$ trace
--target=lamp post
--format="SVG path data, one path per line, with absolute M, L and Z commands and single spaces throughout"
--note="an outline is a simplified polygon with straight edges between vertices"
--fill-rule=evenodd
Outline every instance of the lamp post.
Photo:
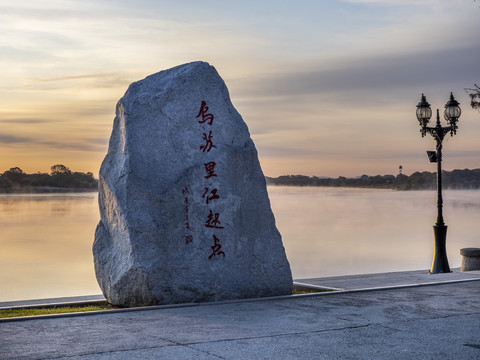
M 437 220 L 433 227 L 435 244 L 432 266 L 428 274 L 445 273 L 451 272 L 449 266 L 446 251 L 446 239 L 447 227 L 444 222 L 443 215 L 442 176 L 442 169 L 441 165 L 442 157 L 442 143 L 444 138 L 449 132 L 451 136 L 456 135 L 458 118 L 460 117 L 461 111 L 459 104 L 454 98 L 451 92 L 449 101 L 445 104 L 444 117 L 449 126 L 441 127 L 439 112 L 437 108 L 436 127 L 430 127 L 427 126 L 432 114 L 432 110 L 423 93 L 421 99 L 417 106 L 416 115 L 421 127 L 420 131 L 423 138 L 428 132 L 436 141 L 436 151 L 428 151 L 427 153 L 431 162 L 437 162 Z

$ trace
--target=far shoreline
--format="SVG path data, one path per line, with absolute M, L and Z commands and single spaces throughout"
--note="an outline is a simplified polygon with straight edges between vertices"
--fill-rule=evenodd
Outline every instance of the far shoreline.
M 4 191 L 0 190 L 0 195 L 33 195 L 38 194 L 42 195 L 53 194 L 92 193 L 98 193 L 98 188 L 68 188 L 50 187 L 44 186 L 46 187 L 35 187 L 11 189 L 13 191 Z M 395 191 L 430 191 L 435 192 L 436 188 L 401 189 L 397 189 L 390 187 L 355 186 L 347 186 L 349 185 L 341 186 L 315 185 L 285 184 L 266 183 L 267 187 L 314 188 L 344 189 L 357 189 L 372 190 Z M 480 191 L 480 188 L 452 188 L 448 187 L 443 189 L 449 191 Z
M 24 187 L 12 189 L 8 189 L 11 191 L 4 191 L 0 190 L 0 195 L 21 194 L 46 194 L 69 193 L 79 193 L 98 192 L 98 188 L 68 188 L 45 186 L 36 186 L 32 187 Z

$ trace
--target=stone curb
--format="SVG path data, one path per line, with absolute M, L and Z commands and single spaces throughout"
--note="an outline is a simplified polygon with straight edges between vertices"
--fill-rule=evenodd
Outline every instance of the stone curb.
M 241 303 L 277 300 L 285 300 L 295 298 L 339 295 L 378 291 L 384 291 L 411 288 L 433 286 L 445 285 L 462 283 L 480 281 L 480 278 L 475 278 L 471 279 L 465 279 L 423 283 L 366 288 L 349 290 L 336 290 L 332 291 L 303 294 L 286 295 L 270 297 L 254 298 L 213 302 L 199 303 L 190 303 L 163 305 L 106 310 L 46 315 L 6 318 L 1 318 L 0 323 L 11 322 L 36 320 L 74 317 L 94 315 L 110 314 L 150 310 L 170 309 L 203 306 L 210 306 Z M 63 306 L 84 304 L 86 302 L 76 302 L 72 303 L 62 303 L 57 305 Z M 320 286 L 310 285 L 307 287 L 321 289 L 333 289 Z M 307 284 L 300 283 L 296 283 L 303 287 Z M 58 304 L 51 304 L 48 306 L 54 306 Z M 3 311 L 10 308 L 2 308 Z M 20 305 L 18 308 L 22 308 Z
M 69 306 L 96 305 L 105 304 L 107 300 L 81 300 L 77 301 L 53 302 L 49 302 L 27 305 L 20 305 L 6 306 L 0 307 L 0 310 L 21 309 L 35 309 L 49 307 L 58 307 Z

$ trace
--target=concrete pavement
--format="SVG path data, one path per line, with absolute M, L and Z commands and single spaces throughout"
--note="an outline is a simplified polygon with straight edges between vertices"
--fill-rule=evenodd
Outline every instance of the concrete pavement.
M 480 272 L 428 275 L 424 272 L 405 272 L 319 279 L 305 279 L 301 281 L 320 286 L 328 286 L 351 290 L 328 293 L 231 302 L 162 307 L 147 310 L 118 312 L 7 322 L 0 322 L 0 359 L 77 359 L 82 360 L 105 359 L 392 359 L 480 359 Z
M 461 282 L 473 280 L 480 280 L 480 271 L 476 271 L 460 272 L 459 268 L 454 268 L 451 273 L 445 273 L 429 275 L 427 270 L 408 271 L 372 274 L 353 275 L 305 279 L 301 279 L 295 280 L 295 283 L 300 284 L 304 283 L 308 286 L 318 286 L 335 289 L 352 291 L 357 290 L 363 290 L 386 289 L 404 287 L 410 287 L 440 284 L 446 284 L 452 282 Z

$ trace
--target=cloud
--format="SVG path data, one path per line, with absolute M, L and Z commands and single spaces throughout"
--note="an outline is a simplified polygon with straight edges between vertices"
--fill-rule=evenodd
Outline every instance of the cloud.
M 156 71 L 188 61 L 202 59 L 216 66 L 229 87 L 233 101 L 250 127 L 261 155 L 277 161 L 280 168 L 284 159 L 295 165 L 304 159 L 313 165 L 317 158 L 330 161 L 329 166 L 341 158 L 342 167 L 359 166 L 359 160 L 349 164 L 353 155 L 366 160 L 373 168 L 384 156 L 411 157 L 418 152 L 425 162 L 423 147 L 426 141 L 409 141 L 419 133 L 413 109 L 424 91 L 432 105 L 445 100 L 452 89 L 456 95 L 477 81 L 480 48 L 476 35 L 480 30 L 478 6 L 469 0 L 436 1 L 432 0 L 367 0 L 278 2 L 273 0 L 236 2 L 179 0 L 174 2 L 160 2 L 152 0 L 51 0 L 44 2 L 24 0 L 0 5 L 0 28 L 1 98 L 0 123 L 3 127 L 0 143 L 15 156 L 24 148 L 24 159 L 37 156 L 38 150 L 49 156 L 77 156 L 76 160 L 97 161 L 106 150 L 116 103 L 130 83 Z M 471 144 L 478 144 L 472 135 L 465 134 Z M 458 99 L 466 107 L 468 99 Z M 466 138 L 459 150 L 465 150 Z
M 434 5 L 438 5 L 440 1 L 436 0 L 340 0 L 341 2 L 353 4 L 376 5 L 400 6 L 413 6 Z M 465 0 L 448 0 L 449 5 L 463 3 Z
M 436 50 L 415 54 L 408 53 L 401 56 L 378 56 L 361 59 L 344 59 L 340 67 L 323 69 L 319 67 L 293 72 L 270 75 L 252 80 L 244 80 L 242 96 L 249 96 L 253 97 L 262 96 L 299 97 L 309 94 L 334 93 L 355 93 L 363 99 L 377 96 L 380 92 L 390 92 L 389 96 L 391 96 L 406 88 L 416 91 L 426 86 L 430 87 L 438 85 L 448 89 L 451 84 L 463 84 L 468 87 L 478 68 L 478 60 L 480 56 L 480 45 L 458 48 Z
M 34 130 L 39 131 L 47 129 L 54 131 L 58 129 L 60 125 L 68 123 L 76 127 L 81 127 L 93 131 L 104 126 L 104 121 L 108 121 L 109 125 L 115 115 L 115 104 L 118 99 L 94 100 L 87 100 L 64 99 L 56 101 L 58 103 L 47 102 L 40 104 L 28 104 L 28 108 L 20 110 L 16 113 L 8 112 L 0 113 L 0 123 L 11 125 L 18 125 L 18 131 Z M 42 117 L 32 117 L 38 115 Z
M 94 87 L 99 88 L 112 88 L 125 87 L 132 82 L 130 79 L 132 75 L 125 72 L 112 72 L 108 73 L 93 73 L 70 75 L 40 78 L 35 77 L 30 79 L 32 82 L 45 83 L 64 83 L 58 86 L 62 88 L 68 88 L 68 84 L 65 84 L 66 82 L 72 84 L 71 86 L 90 88 Z
M 106 153 L 108 141 L 105 139 L 91 139 L 85 138 L 85 139 L 62 141 L 37 141 L 35 139 L 32 143 L 42 147 L 59 150 L 77 151 L 86 152 L 97 152 Z
M 14 135 L 3 134 L 1 135 L 0 136 L 0 144 L 8 145 L 12 144 L 27 143 L 31 142 L 33 140 L 31 138 L 18 136 Z
M 22 49 L 14 46 L 0 45 L 0 63 L 13 63 L 18 64 L 19 62 L 24 63 L 30 63 L 32 58 L 34 58 L 38 61 L 46 61 L 56 58 L 47 52 L 37 48 L 35 49 Z
M 0 137 L 0 146 L 8 147 L 15 146 L 20 146 L 23 148 L 50 149 L 79 151 L 94 152 L 106 152 L 108 144 L 108 139 L 101 137 L 97 138 L 88 136 L 76 139 L 67 138 L 67 139 L 48 140 L 33 136 L 22 136 L 3 134 Z
M 8 118 L 6 119 L 0 119 L 1 124 L 2 123 L 9 124 L 42 124 L 50 122 L 50 121 L 46 119 L 32 118 Z

